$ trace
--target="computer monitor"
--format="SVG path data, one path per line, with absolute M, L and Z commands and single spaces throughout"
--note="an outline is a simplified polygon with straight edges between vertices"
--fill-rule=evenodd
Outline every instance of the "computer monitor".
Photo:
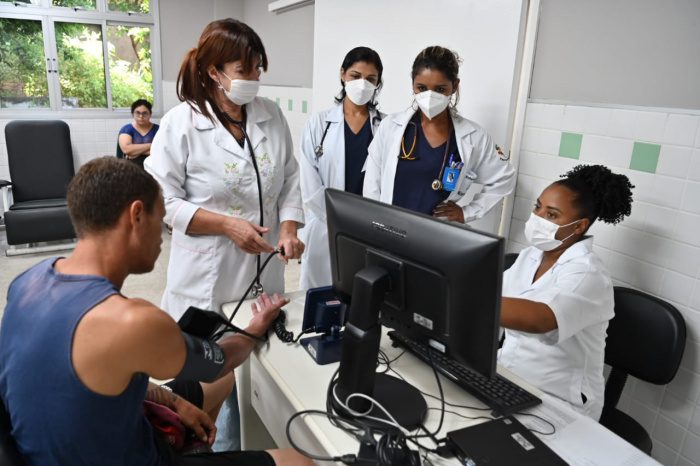
M 345 328 L 338 381 L 330 401 L 338 412 L 344 412 L 343 404 L 357 411 L 366 411 L 372 406 L 356 396 L 346 403 L 348 395 L 359 393 L 373 397 L 388 409 L 401 425 L 411 428 L 417 426 L 425 415 L 426 403 L 416 389 L 396 378 L 375 373 L 382 324 L 459 362 L 488 377 L 495 376 L 498 344 L 504 246 L 503 238 L 405 209 L 371 200 L 346 192 L 330 189 L 325 193 L 333 286 L 337 294 L 351 306 Z

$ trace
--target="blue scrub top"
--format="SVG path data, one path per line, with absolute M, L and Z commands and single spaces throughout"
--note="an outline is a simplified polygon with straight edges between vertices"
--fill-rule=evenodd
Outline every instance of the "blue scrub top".
M 368 153 L 368 147 L 374 137 L 371 130 L 370 116 L 366 121 L 358 133 L 356 135 L 349 126 L 345 120 L 344 123 L 345 151 L 345 191 L 356 194 L 362 195 L 364 179 L 364 173 L 362 169 L 365 163 Z
M 415 124 L 408 124 L 404 133 L 404 146 L 408 152 L 411 148 L 414 136 L 417 130 L 415 151 L 412 156 L 417 160 L 402 159 L 403 152 L 398 152 L 399 159 L 395 176 L 393 198 L 392 204 L 415 211 L 431 215 L 436 206 L 447 199 L 450 193 L 442 189 L 435 191 L 431 186 L 435 179 L 442 181 L 443 158 L 446 166 L 452 156 L 453 161 L 460 162 L 461 160 L 456 142 L 455 134 L 453 128 L 448 141 L 435 148 L 431 147 L 423 132 L 420 120 L 420 115 L 418 111 L 410 120 Z M 445 156 L 446 144 L 450 143 L 446 158 Z

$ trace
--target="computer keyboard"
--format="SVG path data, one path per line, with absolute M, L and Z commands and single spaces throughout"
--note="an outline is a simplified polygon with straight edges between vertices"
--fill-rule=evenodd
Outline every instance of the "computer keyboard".
M 428 364 L 432 364 L 437 370 L 491 408 L 496 415 L 507 416 L 539 404 L 543 401 L 509 380 L 497 374 L 494 378 L 488 378 L 466 367 L 435 350 L 431 348 L 428 356 L 428 346 L 412 340 L 392 330 L 388 334 L 396 346 L 404 348 Z

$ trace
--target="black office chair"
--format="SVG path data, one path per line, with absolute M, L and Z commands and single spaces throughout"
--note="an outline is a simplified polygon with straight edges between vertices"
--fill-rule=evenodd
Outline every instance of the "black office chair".
M 684 352 L 686 337 L 686 327 L 683 317 L 675 307 L 660 299 L 640 291 L 622 287 L 614 287 L 615 317 L 610 321 L 605 353 L 605 361 L 612 369 L 606 382 L 604 404 L 600 423 L 647 454 L 651 454 L 652 444 L 650 436 L 642 426 L 632 418 L 616 408 L 620 398 L 628 375 L 650 383 L 661 385 L 669 383 L 675 376 Z
M 4 214 L 8 245 L 74 239 L 75 235 L 66 204 L 66 194 L 68 184 L 74 175 L 74 168 L 69 127 L 64 121 L 30 121 L 18 120 L 6 124 L 5 131 L 13 202 Z
M 116 157 L 121 159 L 125 158 L 125 156 L 122 150 L 118 141 L 117 140 L 116 153 Z
M 7 466 L 26 466 L 26 464 L 18 450 L 14 440 L 11 435 L 11 424 L 10 417 L 5 409 L 4 404 L 0 399 L 0 465 Z

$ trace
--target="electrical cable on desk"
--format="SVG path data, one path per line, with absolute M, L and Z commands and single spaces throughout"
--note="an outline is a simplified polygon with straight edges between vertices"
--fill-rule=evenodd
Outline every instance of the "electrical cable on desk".
M 451 414 L 469 420 L 493 420 L 493 418 L 485 416 L 474 416 L 474 417 L 461 414 L 455 411 L 447 410 L 445 410 L 445 413 Z M 432 407 L 434 408 L 428 408 L 428 410 L 440 410 L 440 408 L 436 408 Z
M 445 405 L 452 407 L 466 409 L 481 411 L 491 411 L 491 408 L 487 407 L 480 407 L 456 404 L 445 401 Z M 422 395 L 435 399 L 439 401 L 440 399 L 438 396 L 428 393 L 419 390 Z M 392 368 L 389 370 L 394 373 L 398 377 L 402 380 L 406 381 L 405 380 L 402 375 Z M 494 419 L 493 417 L 488 419 Z
M 547 436 L 552 435 L 556 432 L 556 428 L 554 424 L 550 421 L 536 414 L 523 412 L 517 412 L 514 414 L 519 415 L 528 416 L 533 417 L 547 424 L 552 428 L 552 432 L 544 432 L 534 429 L 527 427 L 531 432 Z

